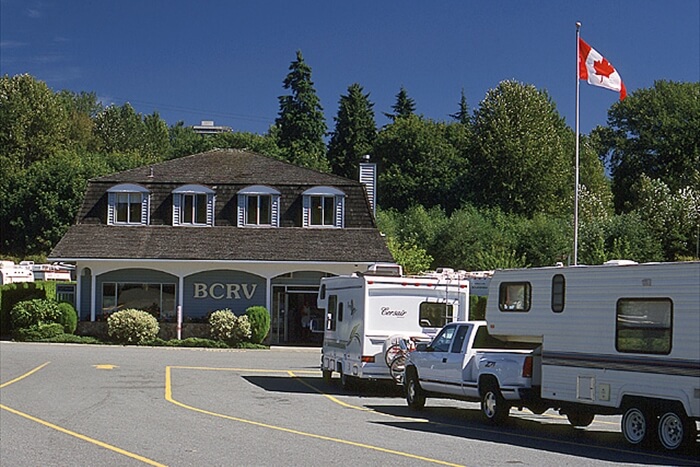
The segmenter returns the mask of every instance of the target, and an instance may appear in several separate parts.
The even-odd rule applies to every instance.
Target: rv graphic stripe
[[[542,366],[561,366],[608,370],[638,372],[700,378],[700,360],[689,360],[665,358],[659,358],[647,356],[630,356],[595,354],[582,354],[558,352],[542,352]]]

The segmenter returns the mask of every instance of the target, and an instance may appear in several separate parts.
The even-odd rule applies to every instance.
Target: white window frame
[[[262,228],[279,227],[280,197],[280,192],[273,188],[262,185],[252,185],[238,192],[238,201],[237,224],[240,227]],[[263,196],[270,196],[270,223],[260,223],[260,201]],[[250,215],[249,208],[249,202],[256,199],[256,204],[255,222],[249,222]]]
[[[107,190],[108,199],[107,222],[108,225],[134,226],[143,225],[148,225],[150,221],[150,191],[141,185],[126,183],[113,186],[113,187]],[[118,220],[118,207],[120,203],[125,197],[127,201],[127,218],[124,220]],[[133,204],[140,204],[140,215],[137,219],[132,219],[130,206]]]
[[[307,190],[302,193],[303,197],[303,215],[302,217],[303,227],[312,228],[344,228],[344,222],[345,193],[336,188],[325,186],[319,186]],[[314,223],[313,220],[314,199],[321,199],[320,206],[316,206],[316,209],[321,208],[324,212],[321,213],[321,223]],[[333,204],[333,210],[332,223],[326,223],[326,217],[325,212],[327,200],[331,200]]]
[[[215,191],[202,185],[192,185],[184,185],[172,191],[173,199],[173,216],[172,220],[174,226],[193,226],[202,227],[214,225]],[[193,200],[189,205],[191,210],[191,221],[185,221],[186,215],[185,209],[188,205],[187,200]],[[204,222],[198,221],[198,210],[205,209]],[[201,206],[197,201],[205,196],[204,206]]]

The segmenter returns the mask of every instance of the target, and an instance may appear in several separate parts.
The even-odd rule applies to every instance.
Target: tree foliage
[[[301,51],[297,51],[296,58],[289,67],[289,72],[284,81],[284,89],[289,90],[290,94],[279,97],[280,110],[276,122],[278,129],[278,145],[285,159],[294,164],[323,171],[329,171],[328,162],[325,153],[325,143],[323,139],[327,129],[322,108],[311,78],[311,68],[305,63]]]
[[[406,118],[415,114],[416,107],[415,100],[408,96],[408,94],[404,86],[402,86],[396,96],[396,102],[392,107],[393,113],[383,113],[386,117],[395,122],[398,118]]]
[[[337,175],[357,179],[359,172],[359,163],[363,156],[371,153],[377,132],[373,108],[373,104],[369,99],[369,93],[364,94],[363,89],[357,82],[349,86],[347,94],[340,97],[338,113],[334,119],[336,128],[331,132],[328,147],[328,159],[332,172]]]
[[[571,211],[569,202],[573,188],[572,139],[562,117],[557,112],[555,106],[545,91],[538,91],[533,85],[526,85],[513,81],[504,81],[490,91],[475,112],[474,121],[474,143],[471,155],[472,169],[469,177],[471,189],[471,200],[478,206],[497,206],[508,212],[531,215],[538,211],[553,214]]]
[[[700,82],[684,83],[657,80],[652,88],[636,90],[625,99],[613,105],[608,113],[608,127],[595,130],[602,142],[602,156],[606,158],[611,171],[616,208],[620,211],[630,211],[637,206],[638,201],[632,188],[644,174],[651,180],[659,180],[664,183],[673,191],[689,187],[696,192],[700,191]]]

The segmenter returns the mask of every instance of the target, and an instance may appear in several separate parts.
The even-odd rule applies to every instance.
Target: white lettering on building
[[[221,283],[213,283],[209,285],[205,283],[194,283],[194,290],[193,297],[196,299],[202,299],[211,298],[216,300],[220,300],[225,298],[229,300],[233,299],[238,300],[242,298],[242,296],[250,300],[253,296],[257,288],[258,284],[251,284],[243,283],[239,284],[235,283],[229,283],[225,284]]]

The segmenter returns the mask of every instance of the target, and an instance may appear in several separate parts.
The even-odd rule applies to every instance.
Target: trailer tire
[[[642,408],[638,406],[630,406],[625,411],[621,420],[621,430],[628,443],[632,445],[648,445],[654,437],[654,416],[651,410],[646,408]]]
[[[405,374],[405,381],[404,385],[405,389],[405,394],[408,406],[412,409],[417,410],[421,410],[425,407],[426,399],[425,394],[419,382],[416,370],[413,368],[408,368]]]
[[[484,419],[489,425],[501,425],[509,418],[510,406],[506,400],[502,396],[497,384],[491,383],[482,391],[481,400],[481,412]]]
[[[332,380],[332,371],[327,369],[323,369],[322,372],[323,383],[330,384]]]
[[[695,422],[686,416],[678,409],[671,408],[667,410],[663,411],[658,423],[658,428],[657,432],[659,444],[669,451],[675,451],[683,446],[687,446],[696,441],[697,433]]]
[[[572,426],[581,428],[589,426],[594,420],[595,414],[588,412],[571,412],[566,414],[567,419]]]

